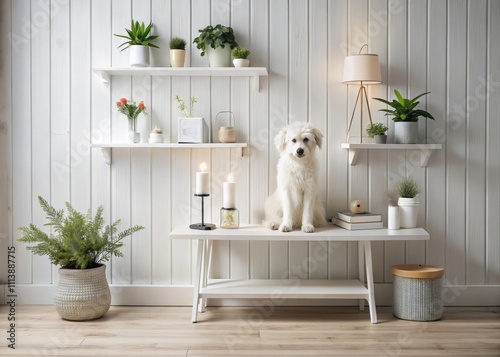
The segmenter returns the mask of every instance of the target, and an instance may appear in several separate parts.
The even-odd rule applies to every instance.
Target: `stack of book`
[[[375,229],[379,229],[383,228],[382,218],[380,214],[372,213],[368,212],[362,213],[338,212],[336,218],[334,218],[334,224],[348,230],[360,230]]]

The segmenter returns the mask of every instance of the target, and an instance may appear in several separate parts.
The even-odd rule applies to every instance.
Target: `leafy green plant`
[[[128,35],[124,35],[114,34],[115,36],[127,39],[128,40],[119,46],[118,48],[125,46],[120,50],[122,51],[133,45],[141,45],[150,47],[159,48],[159,47],[151,42],[160,36],[154,35],[150,35],[151,30],[153,25],[151,21],[146,28],[144,22],[140,23],[137,21],[132,20],[130,29],[125,29]]]
[[[233,58],[238,59],[247,59],[247,58],[250,54],[250,50],[249,50],[245,48],[237,47],[232,50],[232,54]]]
[[[169,45],[170,49],[186,50],[185,49],[187,44],[185,40],[181,38],[177,37],[175,37],[171,39]]]
[[[377,135],[384,135],[384,133],[389,129],[382,123],[370,123],[366,128],[366,132],[369,137],[372,138]]]
[[[225,48],[225,45],[229,45],[231,49],[233,49],[239,46],[235,40],[234,32],[232,28],[228,27],[219,24],[214,27],[212,26],[208,26],[203,29],[199,30],[199,36],[194,39],[193,43],[197,45],[197,48],[201,50],[201,56],[204,56],[206,51],[208,47],[215,49],[219,47]]]
[[[48,223],[44,224],[53,228],[54,233],[49,235],[33,224],[26,227],[21,227],[22,237],[18,239],[21,243],[36,244],[26,247],[36,255],[47,255],[52,264],[59,265],[63,268],[72,269],[88,269],[97,267],[109,260],[111,256],[123,257],[120,249],[123,245],[122,239],[144,228],[138,225],[129,228],[117,234],[117,227],[121,220],[119,220],[110,225],[104,226],[103,209],[101,205],[93,218],[89,209],[87,215],[76,211],[70,204],[66,202],[67,216],[63,210],[57,210],[39,195],[39,202],[43,210],[47,215]]]
[[[395,89],[394,92],[398,100],[395,99],[391,102],[381,98],[372,98],[386,104],[394,109],[381,109],[379,110],[387,113],[384,115],[391,115],[393,116],[392,120],[395,122],[403,121],[410,122],[416,122],[420,116],[434,120],[434,118],[431,114],[426,111],[414,108],[420,103],[416,100],[419,98],[430,93],[431,92],[426,92],[419,95],[412,99],[403,98],[399,91]]]
[[[417,182],[410,178],[402,178],[404,179],[400,180],[396,186],[396,190],[399,196],[399,197],[408,198],[415,198],[420,191],[420,188]]]
[[[181,112],[183,113],[186,118],[192,117],[193,107],[194,109],[194,104],[197,103],[197,99],[194,95],[190,99],[190,105],[189,110],[188,112],[188,108],[183,99],[181,99],[179,95],[176,95],[175,98],[178,103],[178,107]]]

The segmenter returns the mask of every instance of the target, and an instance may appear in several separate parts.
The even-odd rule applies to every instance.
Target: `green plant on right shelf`
[[[215,26],[208,26],[203,29],[199,29],[199,36],[194,39],[193,43],[197,45],[197,48],[201,50],[201,56],[204,56],[206,51],[208,47],[215,49],[220,47],[225,49],[225,45],[229,45],[231,49],[239,46],[235,40],[233,28],[219,24]]]
[[[169,45],[170,49],[186,50],[185,49],[187,44],[185,40],[181,38],[177,37],[175,37],[171,39]]]
[[[404,179],[400,180],[396,186],[396,190],[399,196],[399,197],[406,198],[415,198],[420,191],[420,188],[417,182],[414,180],[410,178],[402,178]]]
[[[366,131],[367,135],[371,138],[375,138],[373,137],[379,135],[384,135],[385,133],[388,129],[383,123],[371,123],[366,127]]]
[[[237,47],[236,47],[231,52],[234,59],[247,59],[247,58],[250,54],[250,50],[245,48]]]
[[[419,95],[412,99],[403,98],[399,91],[395,89],[394,92],[398,100],[395,99],[391,102],[381,98],[372,98],[374,99],[383,103],[384,103],[393,108],[394,109],[381,109],[379,110],[387,113],[384,115],[393,116],[392,120],[395,122],[403,121],[410,122],[417,122],[420,116],[430,119],[435,119],[432,115],[426,111],[419,109],[415,109],[420,102],[416,100],[421,97],[430,93],[431,92],[426,92]]]

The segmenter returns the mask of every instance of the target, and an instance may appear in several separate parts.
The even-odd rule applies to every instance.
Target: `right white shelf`
[[[341,148],[349,150],[349,161],[351,166],[356,165],[358,156],[360,150],[416,150],[420,151],[420,167],[426,167],[433,150],[437,150],[442,149],[442,144],[370,144],[372,143],[367,144],[359,143],[355,144],[351,143],[341,143]]]

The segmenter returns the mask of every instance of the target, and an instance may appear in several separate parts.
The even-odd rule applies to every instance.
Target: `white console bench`
[[[278,295],[280,299],[288,298],[311,299],[360,299],[360,310],[364,309],[364,300],[368,301],[371,323],[377,323],[377,318],[374,291],[371,241],[429,240],[429,235],[424,229],[420,228],[393,230],[384,229],[349,231],[333,225],[317,228],[314,233],[304,233],[299,230],[285,233],[270,230],[258,225],[243,225],[238,229],[223,229],[219,228],[209,231],[194,230],[186,226],[176,226],[169,236],[174,239],[185,239],[198,240],[196,275],[194,283],[192,321],[196,323],[198,310],[203,313],[207,298],[226,298],[275,299]],[[337,241],[358,241],[359,267],[359,280],[279,280],[275,279],[265,280],[260,279],[240,280],[208,280],[211,265],[212,245],[214,240],[239,241],[322,241],[326,242]]]

